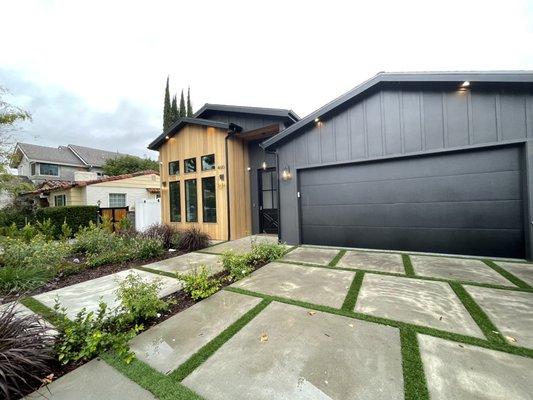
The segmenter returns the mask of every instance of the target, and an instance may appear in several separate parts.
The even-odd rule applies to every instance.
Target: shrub
[[[71,227],[67,224],[66,220],[66,218],[61,226],[61,232],[59,238],[61,240],[66,241],[72,237],[73,231]]]
[[[184,291],[190,295],[192,299],[197,300],[206,298],[217,292],[220,288],[221,285],[219,280],[210,277],[210,271],[206,266],[202,266],[199,270],[197,269],[190,273],[182,274],[178,273],[177,278],[184,282]]]
[[[50,218],[49,218],[42,221],[37,221],[36,223],[36,227],[40,234],[44,236],[46,240],[50,241],[54,239],[55,238],[55,234],[56,228],[54,227]]]
[[[48,362],[52,360],[53,338],[48,330],[35,314],[23,315],[17,311],[17,305],[13,303],[0,309],[0,395],[5,399],[15,399],[23,396],[23,392],[31,388],[40,381],[40,377],[48,370]]]
[[[252,272],[252,269],[248,261],[248,254],[237,254],[232,251],[228,251],[223,253],[222,258],[222,262],[224,269],[228,272],[228,276],[230,280],[235,281],[244,278]]]
[[[142,328],[142,326],[136,326],[130,329],[123,331],[124,327],[117,323],[115,316],[117,310],[108,310],[106,304],[100,300],[98,312],[88,312],[83,308],[72,321],[67,318],[65,309],[60,307],[59,303],[56,303],[54,309],[63,320],[60,333],[57,339],[55,349],[60,363],[64,365],[74,361],[88,360],[105,351],[111,350],[121,357],[128,363],[133,360],[134,354],[130,351],[128,343]]]
[[[27,223],[20,231],[17,235],[12,236],[15,237],[19,237],[25,241],[27,243],[28,243],[39,233],[36,227],[32,225],[30,224],[32,223]]]
[[[282,257],[285,253],[285,249],[283,245],[272,243],[253,243],[251,252],[247,253],[247,261],[249,265],[255,266],[259,264],[267,263],[278,259]]]
[[[131,273],[120,283],[116,293],[118,298],[121,302],[121,308],[122,316],[128,323],[135,322],[143,322],[152,318],[156,317],[158,313],[167,309],[169,305],[167,301],[160,299],[158,295],[162,285],[161,280],[157,279],[150,283],[143,280],[139,274],[135,273]]]
[[[154,224],[149,227],[142,234],[143,237],[160,240],[164,248],[166,249],[170,248],[173,244],[173,240],[175,233],[176,235],[176,230],[171,226],[167,224]]]
[[[75,234],[78,231],[79,227],[84,227],[88,226],[90,222],[96,223],[98,220],[98,206],[64,206],[62,207],[51,207],[39,208],[36,212],[36,219],[39,221],[50,219],[54,228],[54,233],[57,238],[61,226],[65,221]]]
[[[134,237],[128,240],[125,240],[126,245],[128,248],[131,259],[142,260],[146,260],[151,258],[156,257],[161,255],[163,251],[163,245],[159,239],[154,239],[139,237]]]
[[[52,271],[56,270],[70,252],[70,248],[67,244],[60,242],[48,242],[40,235],[34,237],[31,241],[27,243],[21,240],[13,239],[8,239],[5,245],[4,252],[2,256],[3,262],[5,267],[18,268],[28,268],[32,267],[46,269]]]
[[[75,235],[75,241],[73,245],[73,251],[75,252],[97,254],[110,250],[114,247],[116,236],[110,232],[99,227],[91,221],[88,226],[80,229]]]
[[[175,231],[172,236],[170,242],[170,248],[175,249],[179,249],[180,247],[181,234],[180,231]]]
[[[182,231],[180,234],[179,246],[179,250],[186,252],[190,252],[198,250],[205,248],[209,245],[210,237],[207,233],[202,232],[201,230],[196,227],[191,227]]]
[[[0,293],[5,294],[12,292],[22,292],[32,290],[43,285],[51,279],[54,275],[52,271],[39,267],[27,267],[23,268],[17,267],[0,267]]]

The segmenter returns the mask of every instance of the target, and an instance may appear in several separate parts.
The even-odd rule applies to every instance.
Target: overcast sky
[[[20,140],[45,145],[78,144],[154,157],[155,153],[145,149],[147,144],[161,132],[165,76],[170,75],[172,92],[190,87],[195,111],[205,102],[255,106],[290,108],[304,116],[380,71],[533,69],[533,1],[371,1],[186,1],[61,1],[1,0],[0,84],[11,90],[13,103],[26,107],[33,115],[33,123],[24,127]]]

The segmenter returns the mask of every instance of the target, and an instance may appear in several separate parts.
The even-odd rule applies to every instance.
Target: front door
[[[275,168],[259,169],[258,172],[259,204],[259,214],[260,232],[265,233],[278,233],[278,228],[279,224],[278,219],[278,211],[277,174]]]

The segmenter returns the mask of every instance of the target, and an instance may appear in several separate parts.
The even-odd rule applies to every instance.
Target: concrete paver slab
[[[144,332],[136,337],[130,342],[131,348],[136,354],[138,358],[163,373],[169,373],[179,366],[205,345],[261,301],[262,299],[225,291],[221,291]]]
[[[434,328],[466,335],[484,338],[483,334],[470,315],[447,283],[390,276],[366,274],[358,297],[355,309],[358,312]]]
[[[21,318],[26,316],[33,315],[37,315],[39,318],[39,325],[47,329],[47,333],[54,335],[58,333],[54,326],[50,323],[39,316],[30,309],[20,303],[15,303],[13,309]],[[14,305],[12,302],[4,304],[0,305],[0,312]]]
[[[183,273],[191,271],[204,265],[214,274],[222,271],[223,269],[219,255],[193,252],[190,253],[145,265],[143,267],[165,272],[176,273],[176,272]]]
[[[253,243],[278,243],[278,239],[277,235],[252,235],[240,239],[224,242],[207,248],[202,250],[202,252],[210,253],[221,254],[226,251],[233,251],[237,253],[245,253],[251,251]]]
[[[531,400],[533,391],[533,381],[532,377],[533,365],[533,359],[509,354],[470,345],[457,343],[434,337],[423,335],[418,335],[419,344],[431,400],[505,400],[509,399],[518,400]]]
[[[368,270],[395,273],[404,274],[405,270],[403,265],[402,256],[399,254],[356,251],[347,251],[337,264],[336,267]]]
[[[141,276],[143,280],[151,282],[158,278],[162,284],[159,296],[164,297],[182,288],[182,284],[179,280],[139,270],[125,270],[117,273],[105,276],[34,296],[39,301],[51,308],[54,307],[56,298],[58,298],[62,306],[66,307],[68,317],[72,318],[84,307],[89,311],[97,311],[100,298],[111,308],[116,307],[119,303],[115,293],[120,281],[124,280],[131,273],[135,273]]]
[[[46,399],[53,400],[101,400],[105,399],[122,400],[155,400],[156,398],[152,394],[129,379],[100,359],[94,359],[73,371],[53,382],[46,387],[42,388],[28,396],[24,399],[38,400]]]
[[[309,247],[299,247],[286,254],[283,258],[283,260],[295,262],[311,263],[315,264],[324,265],[328,265],[335,257],[339,252],[339,250],[333,249],[328,249]]]
[[[303,266],[273,262],[256,271],[250,276],[232,285],[236,287],[271,295],[339,308],[341,307],[356,272]]]
[[[533,286],[533,264],[519,263],[506,262],[496,261],[495,263],[503,268],[510,273],[514,275],[531,286]]]
[[[465,288],[478,304],[485,312],[494,324],[510,344],[525,347],[533,348],[533,293],[507,290],[486,288],[474,286],[465,285]]]
[[[467,281],[479,283],[513,286],[516,286],[481,261],[474,259],[466,259],[447,257],[421,256],[410,255],[410,257],[416,275],[452,280]]]
[[[225,399],[311,399],[315,400],[338,399],[383,399],[392,400],[404,398],[399,331],[395,328],[320,312],[311,315],[305,308],[273,302],[203,364],[183,381],[185,385],[210,400]],[[260,340],[265,334],[268,340]]]

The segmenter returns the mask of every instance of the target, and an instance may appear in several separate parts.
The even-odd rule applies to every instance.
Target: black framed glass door
[[[279,222],[278,219],[278,188],[277,173],[275,168],[259,169],[258,172],[259,205],[259,216],[260,232],[267,233],[278,233]]]

